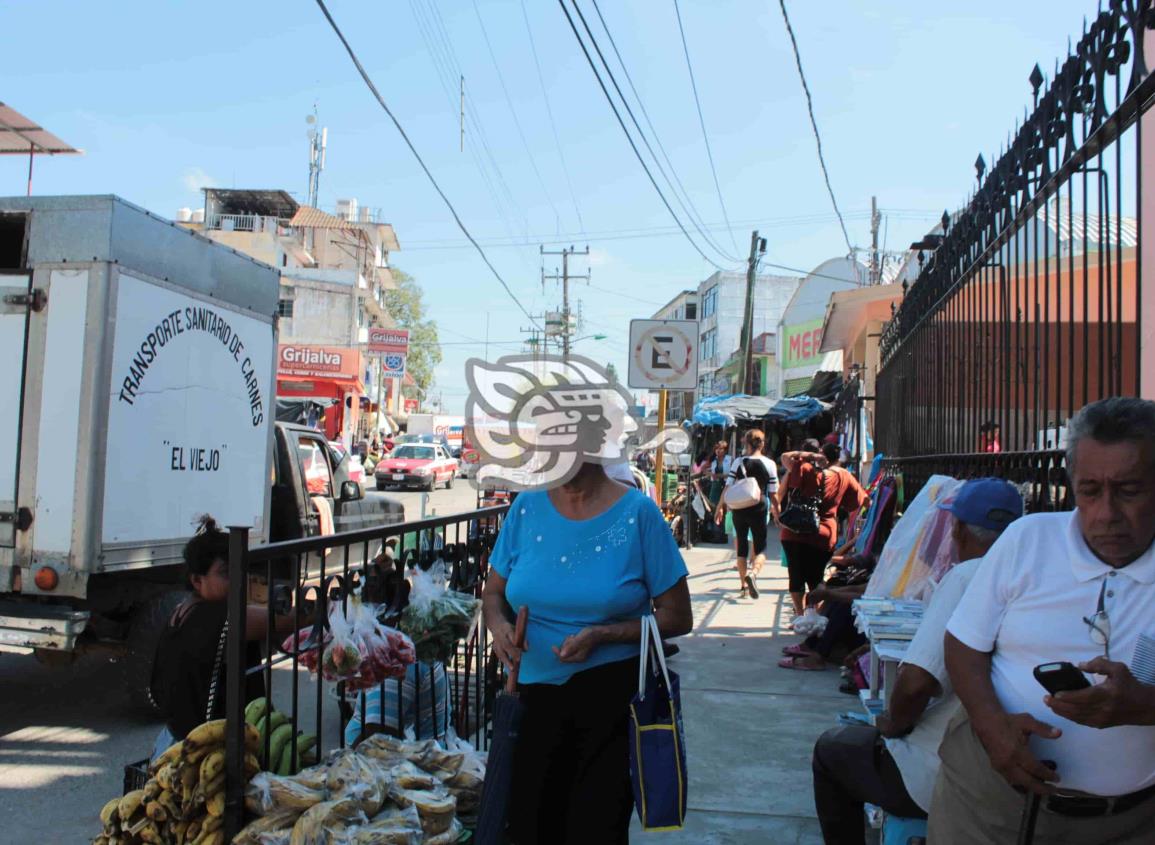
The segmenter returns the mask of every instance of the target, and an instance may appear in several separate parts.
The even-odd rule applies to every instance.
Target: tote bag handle
[[[665,681],[667,690],[672,690],[671,680],[669,675],[664,652],[662,648],[660,631],[655,616],[651,614],[641,617],[641,642],[639,666],[639,685],[638,694],[639,700],[644,701],[646,690],[646,676],[647,666],[653,667],[652,660],[656,660]]]

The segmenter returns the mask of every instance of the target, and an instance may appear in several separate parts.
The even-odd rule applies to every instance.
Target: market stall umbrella
[[[517,690],[518,666],[515,665],[508,673],[504,691],[497,696],[494,706],[493,729],[474,838],[475,845],[499,845],[505,841],[505,831],[512,779],[513,759],[524,709]],[[520,649],[524,648],[528,609],[523,606],[518,614],[515,631],[515,644]]]

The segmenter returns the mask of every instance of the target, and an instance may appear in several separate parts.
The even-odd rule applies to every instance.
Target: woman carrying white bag
[[[767,539],[767,514],[768,508],[776,521],[780,504],[773,495],[779,487],[775,463],[761,453],[765,442],[764,432],[751,428],[744,435],[745,455],[735,461],[722,496],[721,506],[717,509],[716,522],[721,525],[727,508],[731,513],[737,540],[737,568],[742,597],[759,598],[756,579],[764,564]],[[750,535],[753,539],[754,556],[748,569]]]

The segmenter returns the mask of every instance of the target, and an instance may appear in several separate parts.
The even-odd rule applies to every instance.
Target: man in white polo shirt
[[[932,802],[929,835],[930,844],[1013,842],[1020,826],[1026,791],[1045,795],[1036,830],[1037,842],[1126,844],[1155,842],[1155,687],[1137,683],[1130,670],[1140,636],[1155,633],[1155,401],[1114,397],[1087,406],[1069,422],[1067,463],[1077,508],[1073,513],[1036,514],[1014,522],[990,550],[947,627],[946,660],[951,681],[966,711],[951,723],[940,749],[941,767]],[[1037,665],[1064,660],[1107,675],[1096,689],[1050,697],[1032,675]]]
[[[926,818],[939,763],[938,748],[950,720],[959,707],[944,665],[943,643],[947,624],[989,548],[1012,522],[1022,516],[1023,502],[1018,490],[1002,479],[984,478],[965,481],[955,495],[938,506],[954,515],[951,537],[959,562],[936,585],[916,634],[899,669],[894,689],[888,694],[889,708],[875,719],[875,726],[841,726],[825,732],[816,743],[812,762],[815,803],[825,845],[865,845],[865,803],[875,804],[891,815]]]

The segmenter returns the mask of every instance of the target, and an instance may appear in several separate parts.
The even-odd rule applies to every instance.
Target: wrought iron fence
[[[1141,231],[1144,198],[1143,148],[1155,138],[1144,112],[1155,91],[1143,37],[1155,24],[1152,0],[1109,0],[1048,81],[1037,65],[1031,74],[1035,105],[989,170],[981,154],[976,162],[978,189],[960,212],[943,216],[943,236],[929,236],[930,255],[920,251],[921,270],[883,334],[877,385],[877,448],[902,459],[936,455],[943,469],[961,455],[992,450],[1042,453],[1061,446],[1066,420],[1085,403],[1110,395],[1138,393],[1140,385]]]
[[[247,529],[233,529],[230,535],[228,629],[226,649],[226,841],[230,841],[244,821],[243,780],[245,707],[254,695],[266,695],[291,726],[289,760],[299,757],[299,734],[304,730],[316,736],[318,753],[345,746],[350,723],[358,734],[385,732],[397,736],[444,739],[451,731],[484,749],[488,746],[491,705],[497,686],[499,668],[491,658],[485,625],[476,624],[465,639],[457,641],[448,660],[417,662],[403,679],[387,680],[369,690],[348,694],[342,684],[331,684],[312,674],[301,658],[324,637],[330,610],[357,595],[382,607],[379,617],[387,624],[395,624],[410,595],[404,571],[413,566],[427,569],[439,559],[446,563],[449,588],[480,597],[488,571],[488,559],[508,504],[459,514],[335,535],[313,537],[249,548]],[[270,619],[289,620],[279,631],[270,623],[257,643],[246,636],[247,613],[255,606]],[[271,740],[266,734],[263,760],[269,760]]]
[[[1058,450],[1024,452],[943,454],[884,460],[882,468],[884,473],[901,475],[905,500],[909,502],[916,496],[932,475],[941,474],[963,479],[987,477],[1003,478],[1017,486],[1023,495],[1027,511],[1031,513],[1071,509],[1073,502],[1065,468],[1065,454]]]

